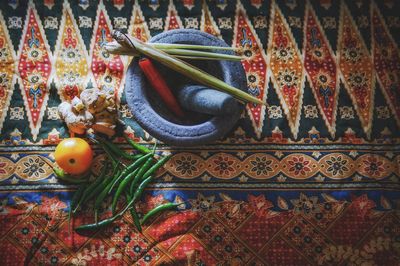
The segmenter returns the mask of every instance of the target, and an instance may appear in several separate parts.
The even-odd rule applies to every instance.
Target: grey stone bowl
[[[244,107],[242,104],[233,114],[222,116],[211,116],[188,111],[183,119],[180,119],[170,112],[156,93],[149,85],[138,64],[138,59],[134,59],[131,63],[127,71],[126,82],[125,87],[126,99],[134,118],[142,128],[161,141],[168,144],[178,146],[186,146],[203,145],[222,138],[226,133],[230,131],[240,117]],[[246,78],[244,70],[240,62],[225,61],[194,60],[189,62],[223,80],[227,83],[242,90],[246,91]],[[152,38],[149,42],[162,43],[180,43],[219,46],[228,46],[225,42],[209,34],[195,30],[184,29],[180,30],[173,30],[162,33]],[[152,61],[156,66],[162,75],[166,80],[170,88],[175,91],[187,84],[196,84],[195,82],[161,65],[155,61]],[[233,53],[229,51],[225,53]]]

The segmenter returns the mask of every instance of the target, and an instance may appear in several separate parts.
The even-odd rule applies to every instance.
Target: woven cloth
[[[275,265],[399,265],[400,249],[399,194],[400,158],[400,60],[399,43],[400,37],[399,0],[371,1],[366,0],[342,1],[323,0],[315,1],[286,0],[278,1],[247,0],[239,1],[217,0],[141,0],[67,1],[43,0],[30,2],[19,0],[3,0],[0,6],[0,265],[22,265],[26,257],[32,256],[31,265]],[[69,134],[58,115],[56,106],[88,87],[113,86],[120,100],[120,117],[126,123],[125,132],[137,141],[151,147],[155,140],[132,120],[124,95],[124,77],[130,58],[108,54],[101,47],[112,38],[110,33],[113,28],[122,30],[144,41],[163,31],[178,28],[198,29],[223,38],[229,45],[242,48],[245,58],[242,63],[247,75],[248,92],[266,102],[266,106],[249,104],[235,128],[223,139],[214,144],[193,148],[172,148],[160,143],[157,152],[174,154],[136,207],[140,215],[166,201],[185,201],[185,210],[166,212],[152,219],[139,234],[128,215],[103,230],[83,236],[68,230],[67,215],[69,203],[76,186],[59,183],[51,169],[39,159],[39,155],[53,160],[54,146]],[[72,225],[93,222],[93,213],[86,211],[78,214],[72,221]],[[104,155],[96,146],[93,172],[99,173]],[[122,149],[130,149],[120,136],[114,140]]]

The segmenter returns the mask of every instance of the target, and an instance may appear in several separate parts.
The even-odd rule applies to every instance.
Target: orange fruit
[[[93,157],[93,152],[89,144],[84,140],[80,138],[67,138],[60,142],[57,146],[55,150],[55,160],[59,167],[69,174],[76,175],[82,174],[86,172],[90,169]]]

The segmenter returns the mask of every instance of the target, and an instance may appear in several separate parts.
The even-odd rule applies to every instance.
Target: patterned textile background
[[[197,1],[191,0],[102,0],[37,1],[5,0],[0,2],[0,265],[21,265],[32,249],[36,251],[31,264],[116,265],[129,264],[154,265],[400,265],[399,179],[400,175],[400,35],[399,0],[374,1],[361,0],[343,1],[324,0],[314,1],[286,0],[276,1],[248,0],[238,1],[216,0]],[[160,144],[158,153],[173,152],[173,156],[137,208],[141,214],[164,201],[182,200],[186,202],[186,210],[166,213],[158,217],[139,235],[128,216],[103,231],[84,236],[68,232],[66,219],[69,201],[76,186],[59,184],[49,167],[39,160],[38,155],[53,159],[54,146],[69,134],[57,114],[57,105],[90,86],[113,86],[121,99],[120,114],[131,137],[150,146],[155,140],[133,122],[124,97],[124,74],[129,62],[128,58],[110,55],[102,50],[103,43],[111,40],[110,33],[112,28],[120,29],[144,40],[166,30],[178,28],[194,28],[214,34],[233,46],[243,47],[246,60],[242,61],[247,74],[248,92],[266,101],[267,107],[248,105],[236,128],[224,139],[212,145],[193,148],[175,148]],[[92,221],[92,213],[82,213],[74,219],[73,224]],[[98,171],[102,155],[97,147],[94,172]],[[121,137],[115,142],[127,149]]]

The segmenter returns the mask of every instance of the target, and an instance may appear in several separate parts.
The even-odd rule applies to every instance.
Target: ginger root
[[[76,97],[69,102],[63,102],[58,108],[61,118],[65,121],[71,133],[84,134],[89,128],[93,128],[93,130],[107,135],[111,137],[115,134],[115,130],[117,119],[117,108],[114,97],[114,89],[104,87],[100,90],[95,88],[83,90],[80,95],[80,98]]]
[[[75,97],[71,102],[72,103],[67,102],[63,102],[58,106],[58,110],[61,118],[64,120],[68,127],[71,132],[77,134],[84,134],[88,128],[92,125],[93,115],[85,109],[83,102],[79,98]]]
[[[87,89],[82,92],[80,96],[82,101],[86,107],[92,114],[94,117],[94,122],[92,127],[95,131],[111,136],[115,135],[115,131],[117,116],[117,110],[114,95],[114,90],[108,89],[104,86],[101,90],[97,89]]]

